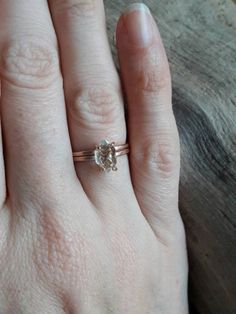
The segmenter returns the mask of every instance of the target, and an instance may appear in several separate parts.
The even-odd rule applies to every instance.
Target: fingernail
[[[123,14],[123,19],[127,33],[130,42],[139,47],[143,47],[147,46],[151,43],[153,39],[153,35],[152,18],[149,8],[143,3],[133,3],[127,7]]]

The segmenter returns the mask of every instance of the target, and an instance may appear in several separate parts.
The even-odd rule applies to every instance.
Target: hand
[[[1,0],[0,5],[1,106],[1,116],[4,144],[4,152],[1,157],[0,266],[0,313],[24,314],[83,313],[108,313],[127,314],[162,313],[187,314],[187,265],[184,229],[178,208],[179,156],[178,134],[171,104],[171,82],[167,59],[155,22],[145,5],[134,5],[120,17],[117,28],[117,44],[128,114],[125,120],[121,84],[113,63],[106,35],[103,2],[99,0],[82,1],[78,0],[50,0],[49,5],[43,0]],[[118,172],[100,172],[95,162],[73,162],[72,151],[92,149],[103,137],[122,145],[126,140],[126,126],[131,150],[129,155],[118,157]]]

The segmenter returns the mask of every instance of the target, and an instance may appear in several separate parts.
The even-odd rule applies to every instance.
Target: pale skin
[[[126,314],[188,314],[187,285],[187,259],[184,229],[178,207],[178,192],[180,161],[178,133],[172,109],[170,72],[164,48],[154,19],[145,7],[138,5],[132,7],[120,17],[117,27],[116,40],[121,71],[118,75],[112,59],[105,28],[104,4],[101,0],[82,1],[78,0],[0,0],[0,55],[2,140],[0,160],[0,199],[1,203],[0,220],[0,314],[52,314],[56,313],[103,314],[109,313]],[[129,156],[118,157],[118,172],[101,172],[93,162],[73,163],[72,151],[91,149],[104,138],[123,144],[129,142],[131,150]],[[128,112],[125,116],[124,102]]]

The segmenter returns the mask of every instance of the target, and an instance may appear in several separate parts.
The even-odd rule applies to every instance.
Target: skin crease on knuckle
[[[41,39],[39,40],[35,38],[24,37],[24,39],[20,39],[9,41],[5,44],[3,46],[1,57],[0,70],[2,78],[8,82],[18,87],[36,89],[47,88],[51,84],[52,84],[59,74],[59,68],[57,48],[50,43]]]
[[[178,173],[179,169],[179,158],[176,157],[179,150],[178,139],[175,134],[171,131],[162,131],[162,135],[160,131],[157,138],[144,142],[142,146],[144,148],[141,150],[135,151],[132,158],[136,161],[136,168],[140,169],[142,172],[150,174],[152,176],[159,176],[165,180],[170,180],[175,177]]]
[[[160,93],[164,89],[170,88],[170,74],[167,61],[163,51],[155,49],[151,47],[142,58],[142,62],[140,62],[140,67],[136,76],[137,84],[137,91],[139,92],[141,91],[149,93]]]
[[[87,18],[92,17],[95,15],[97,3],[96,5],[97,0],[56,0],[54,4],[57,6],[57,12],[60,13],[60,11],[64,15],[66,14],[69,19],[73,18],[74,17],[85,17]]]
[[[118,92],[112,91],[113,90],[106,87],[92,87],[94,88],[87,89],[77,92],[72,103],[70,101],[69,112],[73,120],[81,127],[85,129],[101,130],[101,129],[105,128],[105,129],[109,128],[110,130],[114,128],[114,121],[117,121],[115,126],[120,123],[121,124],[124,117],[124,111],[121,105],[121,100]]]

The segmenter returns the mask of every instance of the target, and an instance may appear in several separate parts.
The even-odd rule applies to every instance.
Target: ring
[[[98,146],[97,144],[94,150],[83,151],[77,152],[73,152],[73,158],[74,162],[87,161],[95,161],[95,162],[99,168],[103,170],[108,172],[112,170],[112,171],[116,171],[118,170],[117,165],[117,157],[128,154],[129,152],[129,144],[126,144],[116,145],[115,142],[111,142],[111,143],[107,140],[102,140]]]

